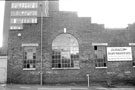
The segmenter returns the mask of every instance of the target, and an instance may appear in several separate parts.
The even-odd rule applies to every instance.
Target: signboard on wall
[[[131,61],[132,59],[132,52],[131,47],[107,47],[107,57],[108,61]]]

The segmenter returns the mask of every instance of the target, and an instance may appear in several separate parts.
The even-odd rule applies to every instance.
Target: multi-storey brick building
[[[135,51],[134,25],[129,26],[128,28],[122,29],[105,29],[103,25],[91,23],[91,18],[87,17],[78,17],[76,12],[58,11],[57,3],[51,2],[53,3],[48,2],[48,15],[46,16],[41,12],[33,14],[31,15],[35,15],[39,14],[34,22],[27,23],[22,20],[21,23],[23,22],[23,28],[9,28],[8,35],[8,49],[7,82],[10,83],[25,83],[23,84],[32,83],[40,83],[42,79],[43,84],[50,83],[76,83],[87,82],[87,75],[89,74],[90,79],[91,83],[97,81],[103,81],[105,82],[111,79],[114,81],[135,81],[135,72],[134,63]],[[14,2],[14,7],[19,4]],[[20,15],[17,17],[21,17],[22,13],[18,13]],[[39,11],[44,9],[42,6]],[[25,16],[29,13],[24,13]],[[41,7],[41,2],[40,5]]]
[[[57,9],[58,11],[58,7],[54,5],[59,5],[57,4],[53,4],[57,2],[58,1],[50,1],[48,6],[48,0],[6,0],[5,3],[5,12],[4,25],[4,29],[3,31],[4,35],[3,46],[2,51],[4,51],[3,53],[7,53],[5,51],[7,51],[8,34],[7,34],[10,28],[10,30],[22,30],[23,28],[23,24],[26,23],[37,23],[37,17],[40,17],[41,15],[41,10],[43,13],[43,17],[48,17],[49,15],[48,10],[51,11],[55,10]],[[51,7],[49,7],[53,5],[54,6],[53,10]]]

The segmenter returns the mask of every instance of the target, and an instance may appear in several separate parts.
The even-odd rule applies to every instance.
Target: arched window
[[[78,68],[79,66],[79,47],[77,39],[72,36],[73,35],[67,34],[62,34],[58,36],[53,40],[52,45],[52,68]]]

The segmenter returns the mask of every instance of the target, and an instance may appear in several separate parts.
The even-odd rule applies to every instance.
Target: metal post
[[[42,29],[43,23],[43,16],[42,3],[40,4],[41,8],[41,65],[40,78],[40,84],[42,87],[43,83],[43,61],[42,54],[43,56],[42,49],[42,38],[43,34],[42,36],[43,27]]]
[[[89,86],[89,74],[85,75],[87,76],[88,82],[88,88]]]

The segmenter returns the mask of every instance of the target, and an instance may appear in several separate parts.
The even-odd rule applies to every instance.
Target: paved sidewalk
[[[134,85],[133,87],[129,86],[124,86],[110,87],[96,86],[89,86],[91,87],[83,86],[50,86],[42,85],[44,86],[36,85],[27,85],[13,84],[6,84],[8,85],[4,84],[1,84],[0,86],[0,90],[135,90],[135,89]]]

